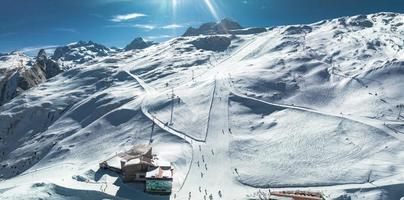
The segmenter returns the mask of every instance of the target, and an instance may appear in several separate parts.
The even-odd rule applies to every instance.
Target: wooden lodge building
[[[149,193],[170,194],[172,190],[173,173],[173,169],[172,164],[168,162],[160,161],[156,156],[152,154],[152,147],[148,145],[138,145],[129,150],[100,163],[100,168],[107,169],[120,173],[124,182],[145,182],[145,191]]]

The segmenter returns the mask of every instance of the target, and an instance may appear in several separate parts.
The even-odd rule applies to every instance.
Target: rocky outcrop
[[[224,51],[230,46],[231,42],[231,38],[223,36],[207,36],[209,37],[205,37],[199,38],[191,42],[190,43],[194,45],[197,49],[200,49],[212,51]]]
[[[129,44],[123,49],[126,51],[140,49],[144,49],[156,44],[157,43],[155,43],[151,41],[145,41],[142,37],[138,37],[136,38]]]
[[[41,83],[46,81],[48,79],[53,77],[62,72],[58,64],[53,60],[48,58],[45,51],[42,48],[39,52],[35,62],[31,61],[31,60],[23,65],[22,63],[18,66],[12,66],[0,69],[0,106],[6,103],[24,91],[36,86]],[[4,60],[12,59],[19,60],[19,55],[10,55],[1,57]]]
[[[185,36],[190,36],[207,35],[226,34],[239,35],[256,34],[264,32],[265,32],[269,29],[262,27],[256,27],[244,28],[238,23],[229,19],[226,18],[217,23],[212,22],[203,24],[198,28],[194,28],[192,27],[188,28],[186,32],[182,35]]]
[[[48,58],[46,53],[45,50],[41,49],[38,54],[37,58],[36,59],[36,66],[40,67],[44,72],[46,76],[47,79],[51,78],[62,72],[62,71],[58,63],[53,60]]]
[[[236,22],[226,18],[217,23],[212,22],[203,24],[198,28],[195,28],[191,27],[182,35],[185,36],[189,36],[206,35],[225,34],[229,34],[231,30],[235,30],[242,29],[242,26],[240,25]]]

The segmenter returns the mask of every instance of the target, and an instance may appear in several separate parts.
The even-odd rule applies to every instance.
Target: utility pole
[[[153,135],[155,123],[155,118],[153,115],[152,124],[152,128],[149,142],[151,144],[153,141],[152,137]]]
[[[173,117],[174,103],[175,93],[174,95],[174,90],[172,87],[171,100],[171,110],[170,121],[169,125],[171,125],[174,123],[172,121]]]
[[[400,119],[401,115],[402,108],[404,107],[404,104],[401,104],[396,106],[399,108],[399,111],[397,119],[398,121]]]

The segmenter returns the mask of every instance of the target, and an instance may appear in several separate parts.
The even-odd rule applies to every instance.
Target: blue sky
[[[21,50],[29,52],[36,52],[38,48],[51,48],[80,40],[91,40],[109,46],[123,47],[136,37],[141,36],[149,40],[162,41],[180,35],[190,26],[197,26],[204,22],[213,21],[224,17],[228,17],[238,21],[243,26],[269,26],[315,22],[320,20],[350,15],[374,13],[383,11],[404,13],[404,0],[0,0],[0,52],[7,52],[15,50]]]

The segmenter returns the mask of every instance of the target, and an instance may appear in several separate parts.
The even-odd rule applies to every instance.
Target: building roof
[[[289,197],[279,196],[275,195],[271,195],[270,198],[270,200],[295,200],[293,198]]]
[[[292,199],[299,200],[321,200],[323,199],[322,194],[317,192],[303,191],[277,191],[275,192],[271,192],[271,199],[273,196],[280,197],[291,197]]]
[[[128,160],[123,160],[125,166],[134,165],[142,164],[146,164],[151,166],[155,166],[155,164],[154,164],[152,159],[142,156],[135,158],[131,158]]]
[[[124,160],[129,161],[135,158],[138,158],[144,155],[145,155],[152,150],[152,147],[150,145],[146,145],[142,144],[143,145],[137,145],[133,147],[127,151],[119,154],[119,158],[120,157]]]
[[[156,167],[156,168],[146,173],[146,179],[172,179],[173,175],[171,167],[169,169],[162,167]]]
[[[127,161],[125,165],[129,165],[140,164],[141,163],[141,159],[139,158],[136,158],[132,159],[128,161]]]
[[[109,166],[119,169],[121,168],[121,158],[115,156],[115,157],[112,158],[106,161],[106,162],[108,165]]]
[[[172,168],[172,166],[170,162],[162,160],[153,160],[154,164],[157,166],[163,167],[166,168]]]

